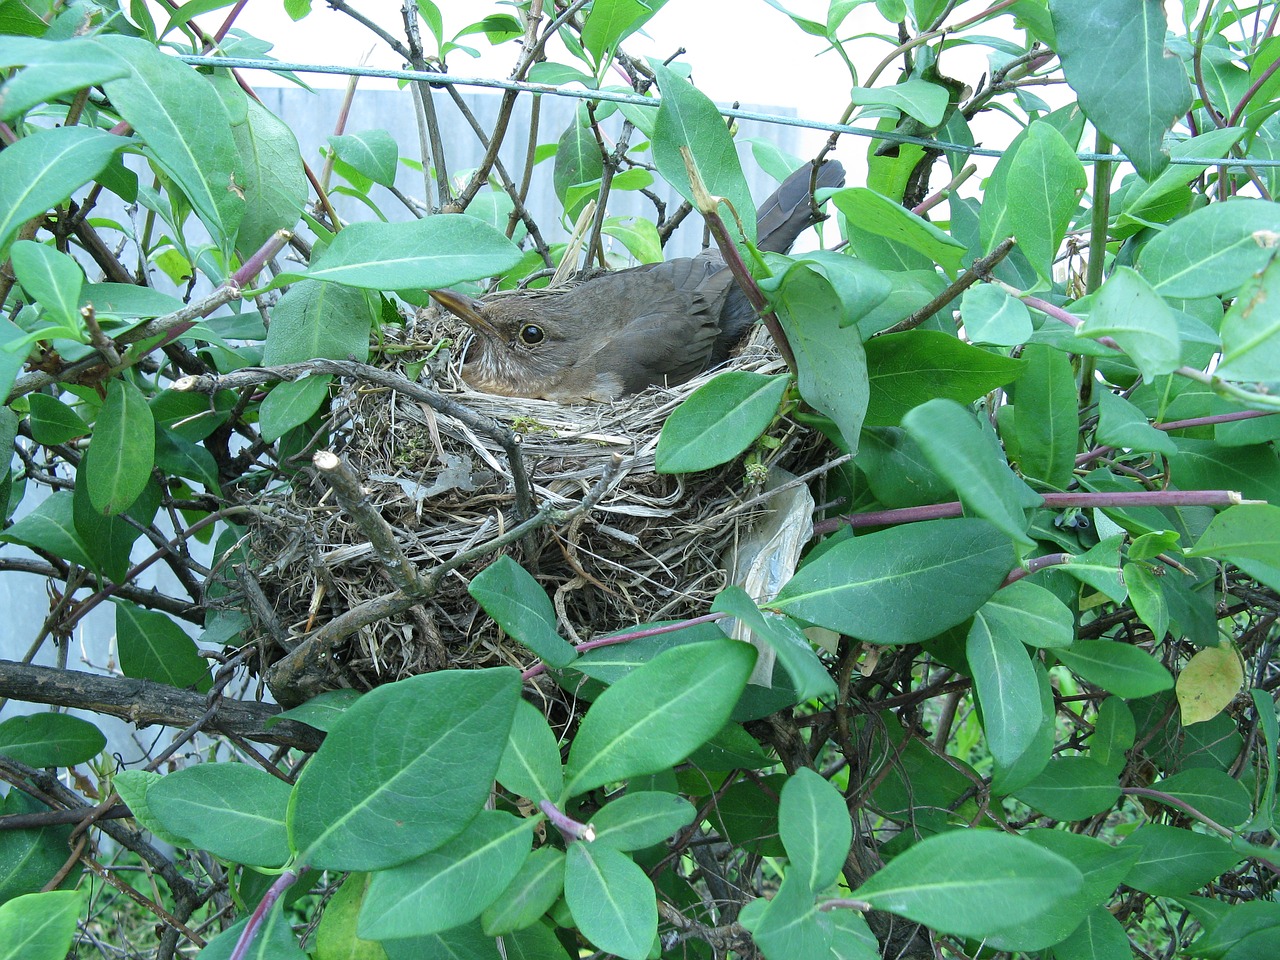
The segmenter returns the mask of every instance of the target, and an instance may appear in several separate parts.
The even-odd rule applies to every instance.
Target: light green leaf
[[[1078,756],[1053,757],[1039,776],[1013,793],[1015,797],[1048,817],[1063,821],[1082,820],[1110,809],[1118,800],[1121,794],[1116,771],[1103,766],[1090,757]]]
[[[532,851],[506,889],[482,913],[482,928],[487,935],[496,936],[528,927],[536,923],[559,899],[563,889],[565,855],[563,851],[551,846],[543,846]]]
[[[106,745],[106,738],[97,727],[88,721],[71,715],[42,712],[12,717],[0,723],[0,754],[33,768],[56,767],[68,767],[88,761],[99,754]]]
[[[922,254],[952,275],[959,273],[962,258],[966,250],[965,245],[934,225],[895,202],[867,188],[853,187],[840,190],[831,196],[832,203],[862,230],[890,239]],[[942,90],[944,103],[947,91]]]
[[[176,771],[149,785],[146,791],[146,801],[150,812],[169,833],[185,837],[194,845],[227,860],[266,867],[281,867],[290,856],[284,820],[290,794],[290,785],[260,769],[242,763],[220,762],[199,764]]]
[[[279,230],[292,230],[297,224],[308,195],[309,186],[305,175],[296,137],[291,129],[256,100],[246,97],[247,121],[233,125],[232,132],[238,152],[243,181],[239,184],[245,193],[246,207],[236,236],[236,246],[243,259],[251,256]]]
[[[1215,371],[1216,375],[1229,380],[1246,380],[1267,381],[1274,380],[1280,367],[1280,311],[1276,308],[1280,300],[1280,268],[1274,258],[1261,274],[1252,278],[1234,301],[1222,321],[1222,359]]]
[[[1049,489],[1064,490],[1073,478],[1074,459],[1079,443],[1079,421],[1075,375],[1066,353],[1043,344],[1027,344],[1021,356],[1029,364],[1014,387],[1016,445],[1019,470],[1024,477],[1038,481]]]
[[[810,769],[802,768],[789,778],[781,793],[779,808],[779,827],[782,841],[791,862],[791,871],[797,872],[811,890],[822,890],[834,884],[839,877],[852,841],[852,824],[849,810],[842,796],[832,784]]]
[[[1173,687],[1173,677],[1163,665],[1148,653],[1132,645],[1110,640],[1078,640],[1069,648],[1054,651],[1064,664],[1079,676],[1109,692],[1126,699],[1142,698]]]
[[[983,343],[1001,346],[1012,346],[1026,342],[1032,336],[1033,328],[1029,310],[1023,303],[996,284],[980,283],[967,288],[962,296],[960,309],[967,337],[972,343]]]
[[[0,533],[0,541],[16,543],[45,550],[56,556],[90,569],[94,568],[95,564],[74,523],[74,493],[62,489],[51,494],[30,513]]]
[[[890,86],[873,88],[853,87],[850,94],[850,103],[866,106],[890,107],[919,121],[927,127],[934,128],[942,123],[949,100],[949,94],[945,87],[920,79],[909,79]]]
[[[63,444],[75,438],[85,436],[91,433],[90,428],[75,410],[60,400],[43,393],[36,393],[29,396],[31,437],[38,443],[49,445]]]
[[[966,658],[971,671],[978,701],[982,708],[983,728],[993,761],[1006,768],[1012,767],[1035,740],[1043,722],[1038,679],[1027,650],[1016,633],[1006,631],[1004,622],[988,620],[984,615],[986,604],[975,615],[966,639]]]
[[[532,704],[522,699],[517,705],[507,744],[498,767],[496,778],[507,789],[537,803],[543,800],[557,800],[563,788],[563,775],[558,742],[544,715]]]
[[[979,614],[987,621],[993,631],[1017,638],[1026,645],[1041,648],[1056,648],[1069,646],[1075,638],[1074,616],[1069,608],[1051,591],[1023,578],[1002,588],[980,608]]]
[[[696,390],[672,412],[663,425],[655,455],[656,470],[660,473],[684,473],[707,469],[734,459],[756,441],[777,415],[779,403],[790,381],[786,375],[769,376],[742,370],[723,373]]]
[[[79,302],[84,276],[78,264],[70,257],[44,244],[21,239],[11,247],[10,252],[14,273],[26,292],[42,307],[49,319],[70,329],[79,329],[84,325],[79,309]]]
[[[661,791],[638,791],[628,793],[605,804],[593,817],[591,822],[595,830],[594,844],[607,846],[620,850],[640,850],[663,842],[694,821],[697,811],[691,803],[678,795]]]
[[[664,4],[667,0],[599,0],[590,6],[582,27],[582,44],[598,61],[607,51],[643,27]]]
[[[1177,220],[1146,244],[1138,256],[1137,270],[1158,294],[1165,297],[1191,298],[1223,295],[1234,291],[1267,266],[1275,256],[1275,237],[1280,234],[1280,211],[1275,203],[1247,197],[1212,203]]]
[[[1272,564],[1280,563],[1280,506],[1269,504],[1237,504],[1215,516],[1193,548],[1186,551],[1188,556],[1210,556],[1230,560],[1237,558],[1253,559]]]
[[[534,578],[509,556],[503,555],[474,577],[467,591],[509,635],[527,647],[550,666],[563,668],[577,657],[574,647],[558,635],[556,615],[550,599]]]
[[[399,147],[393,136],[384,129],[372,129],[348,134],[328,137],[328,142],[339,158],[376,183],[389,187],[394,184],[398,165]]]
[[[798,701],[836,695],[835,683],[799,627],[788,617],[763,613],[741,587],[729,585],[716,596],[711,608],[713,612],[726,611],[742,621],[757,639],[772,649],[790,678]]]
[[[130,71],[129,65],[90,39],[70,38],[52,41],[37,38],[7,35],[0,38],[0,59],[5,67],[22,66],[26,68],[7,78],[0,101],[0,120],[10,121],[40,103],[117,78],[127,76]],[[6,34],[11,27],[6,23]]]
[[[627,855],[611,848],[576,842],[569,845],[566,858],[565,899],[581,934],[599,949],[627,960],[645,960],[655,943],[657,932],[656,895],[652,884],[641,868]]]
[[[79,917],[85,907],[85,896],[77,891],[55,891],[29,894],[17,897],[0,905],[0,960],[63,960],[72,948]]]
[[[1087,183],[1083,165],[1063,136],[1051,123],[1041,120],[1030,124],[1025,140],[1017,150],[1007,174],[1007,191],[1018,201],[1010,205],[1008,215],[1009,228],[1038,274],[1047,281],[1052,281],[1052,267]]]
[[[1140,409],[1120,395],[1108,389],[1099,388],[1094,391],[1098,401],[1099,419],[1096,437],[1098,442],[1119,448],[1148,452],[1156,452],[1169,456],[1177,455],[1177,447],[1168,433],[1153,427]]]
[[[1127,352],[1147,380],[1175,371],[1181,364],[1182,349],[1177,320],[1166,302],[1139,273],[1125,266],[1118,266],[1096,295],[1089,316],[1076,330],[1076,336],[1098,339],[1109,335]]]

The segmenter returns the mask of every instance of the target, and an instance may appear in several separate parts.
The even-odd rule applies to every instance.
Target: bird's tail
[[[768,199],[761,204],[757,213],[757,246],[762,250],[780,253],[787,252],[800,234],[822,218],[816,215],[810,192],[810,184],[813,178],[813,163],[805,163],[789,176]],[[837,160],[827,160],[817,170],[816,187],[841,187],[845,181],[845,170]]]

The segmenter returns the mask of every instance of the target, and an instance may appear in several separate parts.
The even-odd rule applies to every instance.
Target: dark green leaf
[[[79,266],[71,257],[43,244],[27,240],[19,240],[12,245],[10,252],[14,273],[24,289],[43,310],[46,318],[71,330],[79,329],[83,323],[79,310],[80,293],[85,278]]]
[[[568,126],[559,141],[555,157],[553,184],[557,196],[565,208],[564,213],[570,222],[575,221],[588,201],[598,196],[603,167],[601,148],[592,129],[575,120]],[[592,185],[589,190],[584,186],[583,190],[570,197],[570,189],[579,185]]]
[[[38,443],[50,445],[62,444],[78,437],[86,436],[91,432],[89,427],[85,422],[70,406],[51,396],[41,393],[36,393],[29,396],[30,410],[30,426],[32,439]]]
[[[0,533],[0,541],[16,543],[50,552],[55,556],[68,560],[90,569],[96,566],[74,524],[74,496],[72,491],[55,491],[30,513]]]
[[[559,745],[544,715],[529,702],[521,700],[517,705],[507,744],[495,777],[507,789],[534,802],[558,799],[563,788],[563,777]]]
[[[967,619],[992,596],[1013,565],[1013,554],[1007,538],[997,528],[980,519],[929,520],[861,536],[837,544],[803,566],[769,606],[808,622],[873,643],[900,644],[922,642]],[[929,603],[919,603],[919,597],[930,597]]]
[[[1074,460],[1079,442],[1079,421],[1075,378],[1071,363],[1066,354],[1043,344],[1028,344],[1020,355],[1029,365],[1016,382],[1014,396],[1017,415],[1015,422],[1019,470],[1024,477],[1038,481],[1049,489],[1064,490],[1073,478]]]
[[[485,933],[494,936],[525,928],[537,922],[558,900],[563,890],[564,866],[564,852],[550,845],[534,849],[525,860],[519,871],[505,890],[482,914],[482,925]]]
[[[270,909],[259,928],[253,941],[243,955],[244,960],[307,960],[307,954],[302,951],[294,934],[289,920],[285,914],[281,902],[277,901]],[[230,960],[248,921],[246,916],[209,941],[198,956],[198,960]]]
[[[72,827],[68,825],[49,824],[38,828],[10,829],[0,832],[0,904],[22,895],[39,892],[65,863]],[[5,798],[0,799],[0,815],[29,814],[47,812],[48,808],[19,790],[10,790]],[[76,883],[78,871],[73,869],[64,882],[68,887]]]
[[[1133,403],[1108,389],[1097,389],[1096,393],[1099,409],[1099,421],[1096,435],[1098,442],[1116,447],[1148,452],[1157,452],[1169,456],[1177,455],[1177,447],[1166,431],[1156,429]]]
[[[317,412],[328,397],[331,377],[326,375],[304,377],[298,380],[278,383],[263,400],[259,408],[260,434],[265,442],[274,442],[290,430],[305,423]]]
[[[292,230],[299,220],[309,190],[295,135],[290,128],[253,98],[246,98],[247,112],[246,122],[233,125],[232,132],[239,156],[239,166],[243,180],[238,185],[245,191],[246,207],[236,238],[237,249],[243,258],[252,255],[279,230]]]
[[[86,483],[93,506],[104,515],[115,516],[127,510],[139,496],[150,478],[155,456],[155,423],[145,397],[140,390],[127,380],[115,379],[108,384],[106,401],[100,411],[89,448],[92,455],[84,467],[81,481]]]
[[[730,585],[718,594],[711,608],[713,612],[727,611],[744,623],[758,641],[768,645],[791,678],[798,700],[807,700],[818,697],[835,695],[836,689],[834,682],[803,633],[790,618],[763,613],[741,587]]]
[[[1134,717],[1127,703],[1119,696],[1106,697],[1100,704],[1094,722],[1094,730],[1088,742],[1090,758],[1109,770],[1117,774],[1123,769],[1127,761],[1126,752],[1134,745],[1136,732]]]
[[[1173,687],[1173,679],[1168,670],[1150,654],[1130,644],[1109,640],[1079,640],[1070,647],[1054,652],[1075,674],[1107,691],[1127,699],[1141,698]]]
[[[327,733],[331,731],[336,722],[361,695],[360,691],[345,689],[325,691],[299,705],[269,718],[263,726],[268,729],[276,722],[284,719],[295,720]]]
[[[832,784],[810,769],[802,768],[788,780],[781,793],[779,808],[779,827],[782,841],[791,864],[791,872],[798,873],[810,890],[820,891],[832,885],[839,877],[852,841],[852,828],[849,810],[841,794]]]
[[[364,291],[333,284],[303,281],[292,285],[272,311],[272,321],[264,349],[263,362],[272,366],[322,358],[343,360],[352,357],[362,361],[368,358],[370,328],[375,316],[373,299]]]
[[[1141,851],[1139,858],[1123,880],[1129,886],[1154,896],[1178,897],[1190,893],[1234,866],[1241,858],[1225,840],[1188,830],[1160,824],[1146,823],[1122,842],[1121,849],[1133,846]]]
[[[151,680],[177,687],[188,687],[199,683],[208,676],[208,662],[199,655],[195,642],[168,616],[118,600],[114,601],[116,608],[116,631],[121,670],[128,677]]]
[[[3,97],[0,101],[0,120],[9,121],[42,102],[54,100],[61,96],[117,78],[127,76],[130,71],[129,65],[92,40],[75,38],[52,42],[31,37],[9,36],[0,37],[0,58],[5,66],[22,66],[26,67],[6,80]],[[8,34],[12,31],[5,24],[4,33]]]
[[[92,723],[71,715],[43,712],[13,717],[0,723],[0,754],[31,767],[68,767],[88,761],[99,754],[106,745],[106,738]]]
[[[394,185],[398,165],[399,147],[393,136],[384,129],[372,129],[328,138],[328,142],[338,157],[374,182],[386,187]]]
[[[468,586],[468,591],[491,617],[512,637],[527,647],[550,666],[563,668],[577,657],[575,649],[558,634],[556,616],[550,598],[534,578],[509,556],[503,555],[477,575]]]
[[[1004,622],[988,620],[984,615],[986,604],[975,613],[966,641],[966,657],[972,673],[977,699],[982,708],[983,726],[988,746],[995,762],[1010,768],[1032,744],[1043,722],[1038,680],[1030,659],[1018,633],[1006,630]]]
[[[1066,821],[1082,820],[1110,809],[1120,797],[1120,790],[1115,772],[1102,766],[1089,757],[1077,756],[1055,757],[1037,778],[1015,792],[1014,796],[1034,809],[1053,819]]]
[[[663,425],[655,455],[656,470],[661,473],[683,473],[707,469],[734,459],[757,440],[778,413],[778,406],[790,380],[787,376],[767,376],[747,371],[727,371],[696,390],[672,412]]]
[[[1049,590],[1025,579],[1014,582],[1003,588],[984,604],[979,613],[993,631],[1017,638],[1025,645],[1042,648],[1056,648],[1068,646],[1074,641],[1074,618],[1072,612]]]
[[[1252,797],[1240,781],[1219,770],[1201,768],[1182,771],[1151,784],[1149,789],[1181,801],[1210,819],[1225,827],[1235,827],[1244,822],[1252,811]],[[1158,802],[1167,802],[1162,796],[1153,796]]]
[[[472,671],[445,671],[412,677],[373,689],[345,711],[298,779],[287,815],[291,844],[301,861],[317,868],[341,870],[377,870],[403,862],[441,845],[462,831],[481,809],[489,795],[519,696],[519,674],[513,668],[503,667]]]

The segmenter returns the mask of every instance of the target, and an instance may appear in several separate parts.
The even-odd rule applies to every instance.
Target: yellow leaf
[[[1187,725],[1211,719],[1227,707],[1241,689],[1244,679],[1244,666],[1241,656],[1233,643],[1224,640],[1216,647],[1202,649],[1193,656],[1179,675],[1176,685],[1176,694],[1181,710],[1182,725]]]

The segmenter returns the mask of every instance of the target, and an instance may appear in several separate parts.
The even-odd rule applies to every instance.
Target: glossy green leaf
[[[1123,540],[1123,534],[1116,534],[1099,542],[1087,551],[1072,558],[1062,569],[1067,573],[1103,594],[1118,604],[1127,599],[1127,591],[1121,570],[1120,547]]]
[[[1241,858],[1224,839],[1162,824],[1146,823],[1126,839],[1120,848],[1135,847],[1141,851],[1138,859],[1123,881],[1135,889],[1156,896],[1174,897],[1189,894],[1234,866]]]
[[[1015,424],[1019,472],[1025,477],[1039,482],[1049,489],[1064,490],[1073,478],[1074,459],[1079,443],[1079,419],[1075,377],[1068,355],[1043,344],[1027,344],[1021,355],[1028,365],[1016,382],[1014,397],[1017,414]]]
[[[686,645],[670,649],[616,681],[593,704],[581,722],[568,756],[566,794],[575,795],[608,782],[664,770],[685,757],[722,728],[745,685],[757,656],[753,646],[727,639]]]
[[[1009,207],[1009,226],[1020,247],[1042,279],[1051,280],[1053,264],[1087,183],[1083,165],[1063,136],[1052,124],[1042,120],[1030,124],[1024,141],[1014,156],[1007,174],[1007,189],[1018,201]]]
[[[468,592],[507,633],[532,651],[550,666],[563,668],[577,657],[574,647],[558,635],[556,615],[550,599],[534,578],[509,556],[503,555],[474,577],[468,587]]]
[[[387,130],[373,129],[329,137],[328,141],[337,156],[374,182],[387,187],[394,185],[399,159],[399,147],[394,137]]]
[[[177,847],[192,847],[192,842],[186,837],[167,830],[156,816],[151,813],[147,796],[151,787],[164,778],[161,774],[141,769],[121,770],[113,780],[113,785],[123,802],[128,806],[133,817],[139,825],[152,834],[159,840]]]
[[[1054,651],[1064,664],[1085,680],[1126,699],[1142,698],[1163,690],[1172,689],[1173,678],[1167,669],[1150,654],[1130,644],[1103,639],[1099,640],[1078,640],[1071,647]]]
[[[1096,437],[1099,443],[1121,448],[1147,452],[1156,452],[1169,456],[1176,455],[1177,447],[1167,432],[1155,428],[1135,405],[1118,394],[1106,389],[1097,389],[1095,393],[1098,401],[1099,419]]]
[[[77,263],[69,256],[47,245],[27,240],[21,240],[14,243],[10,249],[13,271],[23,288],[43,310],[48,320],[71,329],[77,329],[82,325],[79,304],[84,275]]]
[[[374,870],[405,862],[452,839],[476,816],[488,798],[519,695],[519,674],[513,668],[503,667],[472,671],[446,671],[416,676],[375,688],[346,710],[299,777],[288,812],[289,836],[300,861],[321,869]],[[371,736],[369,731],[384,731],[385,736]]]
[[[872,907],[903,916],[937,930],[966,936],[983,937],[1046,913],[1082,888],[1082,874],[1070,861],[1023,838],[990,830],[960,829],[927,838],[906,849],[850,895],[871,903]],[[992,903],[1000,904],[1000,910],[992,910]]]
[[[1029,310],[1021,301],[996,284],[979,283],[968,288],[962,296],[960,310],[967,338],[975,344],[991,344],[1003,346],[1011,346],[1024,343],[1032,336],[1033,328]]]
[[[1020,753],[1015,761],[1007,766],[997,762],[993,764],[991,787],[993,795],[1006,796],[1034,780],[1044,770],[1052,756],[1055,743],[1056,726],[1045,718],[1053,717],[1055,708],[1054,693],[1048,672],[1041,661],[1033,657],[1030,662],[1036,681],[1042,720],[1028,747]]]
[[[5,67],[20,66],[25,67],[6,80],[3,97],[0,101],[0,120],[10,121],[31,108],[64,95],[114,79],[128,75],[129,65],[92,40],[83,38],[66,38],[56,41],[7,35],[0,38],[0,59]]]
[[[111,35],[97,40],[132,66],[132,75],[107,82],[104,86],[113,106],[146,143],[150,157],[180,188],[221,246],[230,247],[245,211],[245,199],[239,187],[243,175],[227,109],[208,79],[173,57],[165,55],[150,43],[139,38]]]
[[[76,932],[78,919],[85,907],[85,896],[77,891],[52,891],[19,896],[0,905],[0,960],[63,960],[72,948]]]
[[[68,560],[90,569],[94,568],[94,562],[74,524],[74,496],[72,492],[63,490],[52,493],[31,512],[0,533],[0,541],[17,543],[47,551],[58,557]]]
[[[502,233],[481,220],[461,214],[442,214],[421,219],[395,223],[355,222],[341,231],[305,273],[310,279],[375,290],[437,289],[464,281],[500,274],[513,267],[522,258],[519,249]]]
[[[790,678],[798,700],[807,700],[823,696],[835,696],[836,687],[833,679],[798,626],[790,618],[763,613],[740,586],[730,585],[718,594],[711,607],[712,612],[728,612],[743,622],[757,639],[770,647]]]
[[[962,404],[973,402],[989,392],[1014,380],[1024,368],[1024,362],[985,351],[962,342],[952,335],[930,330],[913,330],[874,338],[866,344],[866,359],[870,382],[870,394],[866,418],[867,425],[897,425],[908,411],[934,398],[946,398]]]
[[[1079,98],[1079,103],[1095,126],[1123,150],[1140,174],[1151,180],[1169,161],[1162,142],[1165,134],[1192,106],[1191,90],[1182,62],[1165,48],[1167,25],[1163,5],[1113,0],[1050,0],[1058,52],[1068,82]],[[1114,70],[1117,64],[1126,65],[1124,70]]]
[[[188,687],[199,683],[208,676],[208,663],[198,652],[195,642],[168,615],[144,609],[127,601],[113,601],[116,608],[116,634],[121,670],[128,677],[151,680],[177,687]]]
[[[1038,680],[1027,651],[1016,632],[1007,630],[1005,622],[985,618],[986,604],[976,612],[966,639],[966,658],[971,671],[978,701],[982,708],[983,727],[993,760],[1004,767],[1011,767],[1033,742],[1043,722]]]
[[[1247,960],[1252,957],[1273,957],[1280,948],[1280,904],[1268,901],[1243,901],[1232,904],[1217,921],[1207,926],[1206,932],[1188,947],[1187,956],[1212,958],[1212,960]]]
[[[1274,564],[1280,562],[1280,506],[1269,504],[1237,504],[1215,516],[1193,548],[1186,551],[1188,556],[1210,556],[1230,560],[1237,558],[1252,559]]]
[[[403,864],[374,874],[366,901],[361,909],[357,932],[362,939],[379,940],[422,936],[448,930],[473,920],[500,895],[517,874],[529,853],[532,837],[531,822],[501,811],[484,810],[459,834],[438,848]]]
[[[598,196],[603,167],[601,148],[593,129],[574,118],[561,136],[556,150],[553,183],[557,197],[563,205],[566,218],[571,222],[576,220],[588,202]]]
[[[580,932],[599,949],[627,960],[645,960],[655,942],[657,933],[657,913],[655,892],[652,883],[641,868],[627,855],[611,848],[577,842],[570,844],[567,852],[564,891],[566,901]]]
[[[1127,763],[1127,751],[1135,744],[1136,728],[1133,715],[1127,703],[1121,697],[1111,696],[1106,698],[1099,704],[1097,714],[1094,720],[1094,730],[1088,742],[1090,758],[1117,775]]]
[[[963,244],[930,222],[906,209],[901,205],[865,187],[854,187],[841,190],[832,195],[832,203],[862,230],[890,239],[922,254],[952,275],[959,272],[965,248]]]
[[[42,827],[0,830],[0,905],[21,895],[40,892],[66,862],[72,826],[68,824],[47,824]],[[0,799],[0,816],[43,813],[49,808],[19,790],[10,790],[7,796]],[[77,881],[79,871],[73,868],[61,886],[69,890]]]
[[[88,721],[75,716],[45,712],[12,717],[0,723],[0,754],[31,767],[68,767],[88,761],[99,754],[106,745],[106,738],[97,727]]]
[[[88,435],[91,431],[89,427],[75,410],[60,400],[43,393],[36,393],[29,396],[30,410],[30,426],[32,439],[38,443],[50,445],[62,444],[76,438]]]
[[[290,128],[255,99],[246,97],[246,122],[233,125],[232,133],[239,156],[239,167],[243,181],[239,183],[246,197],[246,208],[238,229],[235,245],[243,258],[252,255],[279,230],[292,230],[298,222],[309,191],[296,137]]]
[[[906,644],[924,641],[967,619],[993,595],[1014,563],[1007,537],[986,521],[966,518],[918,522],[838,542],[802,567],[769,606],[805,621],[878,644]],[[918,597],[930,597],[930,603],[918,603]]]
[[[1082,820],[1110,809],[1121,797],[1116,772],[1103,767],[1090,757],[1078,756],[1062,756],[1053,758],[1037,778],[1013,793],[1015,797],[1032,808],[1053,819],[1065,821]]]
[[[641,28],[664,4],[666,0],[602,0],[592,4],[582,27],[582,45],[598,60],[611,48]]]
[[[92,455],[83,470],[82,482],[86,483],[93,506],[104,515],[115,516],[127,510],[139,496],[150,478],[154,464],[155,436],[154,419],[143,393],[126,379],[115,379],[108,384],[106,401],[100,411],[89,448]]]
[[[327,733],[331,731],[335,723],[362,695],[358,690],[344,689],[325,691],[297,706],[277,714],[266,721],[264,727],[268,729],[276,722],[284,719],[295,720]]]
[[[852,823],[848,807],[840,793],[832,784],[810,769],[802,768],[789,778],[781,793],[778,816],[781,838],[791,864],[791,871],[796,871],[810,889],[820,891],[834,884],[839,877],[852,841]]]
[[[537,922],[558,900],[563,890],[565,856],[563,851],[551,846],[543,846],[532,851],[506,889],[482,913],[482,926],[485,933],[494,936],[525,928]]]
[[[638,791],[628,793],[605,804],[593,817],[591,822],[595,830],[595,844],[612,847],[619,850],[638,850],[663,842],[694,821],[697,811],[690,802],[675,794],[658,791]]]
[[[1252,813],[1252,796],[1241,782],[1223,771],[1206,768],[1194,768],[1171,775],[1151,784],[1150,789],[1178,800],[1224,827],[1235,827],[1244,822]],[[1168,803],[1162,796],[1151,796],[1159,802]],[[1168,804],[1179,809],[1185,809],[1173,804]]]
[[[1154,180],[1132,187],[1125,195],[1120,220],[1121,225],[1137,221],[1163,221],[1184,211],[1191,198],[1187,184],[1201,175],[1209,167],[1199,164],[1169,164]],[[1171,160],[1227,156],[1232,146],[1244,136],[1245,131],[1237,126],[1211,130],[1203,134],[1173,143],[1168,147]]]
[[[1175,438],[1179,453],[1169,464],[1175,486],[1180,489],[1223,489],[1239,491],[1247,499],[1268,501],[1273,504],[1280,504],[1280,455],[1273,444],[1266,443],[1239,447],[1228,447],[1205,440]]]
[[[522,699],[517,704],[507,743],[497,770],[496,780],[509,790],[537,803],[543,800],[557,800],[563,788],[563,777],[559,744],[544,715],[530,703]]]
[[[856,453],[869,397],[867,368],[861,336],[856,326],[843,326],[844,307],[832,283],[814,270],[801,267],[788,271],[780,291],[778,316],[796,358],[798,389],[804,400],[835,423],[845,447],[851,453]]]
[[[230,861],[269,867],[281,867],[290,856],[284,820],[290,794],[290,785],[260,769],[242,763],[220,762],[199,764],[176,771],[161,778],[146,789],[147,805],[152,815],[170,832],[187,838],[192,844]]]
[[[655,454],[656,469],[660,473],[684,473],[707,469],[730,461],[742,453],[757,440],[777,415],[780,401],[790,381],[786,375],[769,376],[740,370],[725,372],[696,390],[674,410],[663,424]]]
[[[101,130],[80,126],[38,130],[7,147],[0,155],[0,251],[6,250],[10,242],[26,222],[64,200],[103,170],[126,141]]]
[[[854,87],[851,92],[850,99],[852,103],[860,105],[889,107],[913,118],[928,127],[936,127],[942,123],[949,100],[949,94],[945,87],[920,79],[908,79],[889,86],[872,88]]]
[[[263,363],[274,366],[320,358],[345,360],[351,356],[362,361],[368,358],[370,329],[375,317],[373,301],[365,291],[332,284],[304,281],[291,285],[272,312],[272,321],[264,348]]]
[[[1280,212],[1274,203],[1254,198],[1236,198],[1205,206],[1176,221],[1147,243],[1138,256],[1137,270],[1160,296],[1189,298],[1215,296],[1233,292],[1270,263],[1274,255],[1273,246],[1258,239],[1280,233]]]
[[[1170,605],[1164,593],[1161,579],[1152,568],[1142,563],[1128,563],[1123,570],[1129,595],[1129,600],[1139,618],[1151,629],[1153,636],[1163,639],[1169,628],[1171,617]],[[1155,569],[1164,571],[1163,567]]]
[[[356,931],[358,915],[366,895],[371,875],[366,873],[349,874],[326,904],[314,936],[309,942],[314,943],[315,960],[386,960],[386,953],[378,943],[360,938]]]
[[[1096,296],[1089,316],[1076,330],[1078,336],[1096,338],[1111,337],[1124,349],[1148,380],[1174,371],[1181,364],[1182,348],[1177,320],[1166,302],[1139,273],[1125,266],[1117,266]]]
[[[1016,542],[1030,548],[1034,542],[1027,534],[1028,519],[1025,510],[1040,503],[1042,499],[1011,471],[998,444],[978,423],[972,413],[954,401],[935,398],[908,412],[902,419],[903,427],[917,443],[936,472],[954,487],[967,512],[988,521]]]
[[[1132,952],[1129,936],[1124,927],[1109,910],[1102,906],[1094,908],[1068,937],[1053,946],[1054,960],[1131,960]]]
[[[978,611],[993,631],[1017,638],[1026,645],[1041,648],[1056,648],[1068,646],[1074,641],[1075,628],[1073,613],[1055,594],[1043,587],[1023,579],[1002,588]]]
[[[727,198],[740,221],[747,239],[754,241],[756,236],[756,209],[741,168],[733,139],[718,110],[708,97],[658,60],[649,59],[662,95],[652,139],[654,159],[663,178],[688,201],[693,202],[691,184],[681,147],[686,147],[695,168],[709,195]],[[733,235],[737,232],[732,213],[722,206],[719,211]]]

